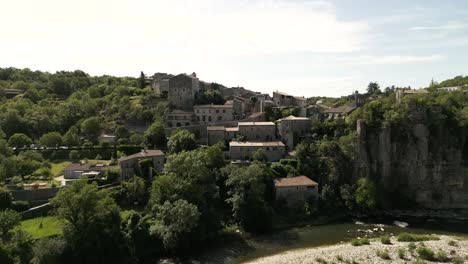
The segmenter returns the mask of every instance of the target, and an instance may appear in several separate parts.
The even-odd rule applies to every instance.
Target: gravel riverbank
[[[468,241],[454,237],[441,235],[443,236],[438,236],[439,240],[435,240],[420,242],[413,242],[410,247],[410,242],[399,242],[396,237],[391,237],[391,244],[384,244],[378,239],[371,239],[369,245],[355,246],[348,242],[336,245],[314,248],[288,251],[278,254],[249,261],[244,263],[254,264],[305,263],[397,263],[411,263],[420,258],[419,248],[429,248],[434,252],[435,258],[430,263],[438,263],[437,255],[440,261],[446,255],[444,262],[461,263],[468,263]],[[385,253],[378,256],[378,252],[388,252],[389,259],[386,259]],[[417,248],[410,249],[412,246]],[[417,262],[421,264],[426,262]]]

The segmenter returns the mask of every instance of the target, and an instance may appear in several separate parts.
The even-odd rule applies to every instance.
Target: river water
[[[215,250],[206,255],[199,258],[197,262],[202,263],[209,263],[216,264],[220,263],[237,264],[263,257],[273,255],[290,250],[310,248],[343,243],[357,237],[378,237],[384,234],[397,234],[401,232],[423,233],[428,234],[452,235],[468,239],[468,222],[459,221],[447,222],[439,222],[431,220],[424,221],[413,224],[406,228],[402,228],[389,224],[352,222],[295,228],[266,235],[249,238],[244,241]]]

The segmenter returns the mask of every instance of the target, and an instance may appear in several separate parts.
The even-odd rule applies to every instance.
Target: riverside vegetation
[[[388,87],[382,92],[376,83],[369,85],[368,96],[381,96],[367,103],[344,119],[327,120],[313,124],[310,130],[311,137],[304,140],[295,147],[296,158],[266,164],[260,152],[256,154],[251,165],[244,167],[231,166],[224,158],[225,144],[200,148],[196,143],[196,136],[185,130],[176,130],[172,135],[165,135],[162,121],[167,102],[164,98],[154,96],[144,78],[102,76],[92,77],[81,71],[48,73],[24,69],[0,68],[0,90],[17,89],[23,93],[12,98],[2,97],[0,103],[0,180],[14,179],[15,184],[31,183],[44,178],[51,181],[53,165],[67,160],[94,159],[109,159],[113,164],[120,155],[141,147],[160,148],[168,151],[167,162],[163,173],[151,178],[146,169],[142,169],[138,175],[114,188],[99,190],[98,185],[114,181],[118,172],[110,171],[106,181],[91,181],[81,180],[62,190],[50,201],[53,209],[51,213],[60,224],[60,232],[39,232],[31,230],[17,212],[30,206],[14,202],[4,188],[0,188],[0,228],[1,232],[0,263],[137,263],[148,257],[183,256],[196,253],[202,248],[222,239],[238,236],[236,230],[253,234],[269,232],[277,228],[309,223],[321,215],[365,213],[384,208],[393,198],[389,195],[383,196],[386,187],[376,178],[350,174],[354,169],[356,157],[356,120],[365,120],[370,133],[390,126],[399,128],[396,140],[405,140],[410,133],[408,127],[413,108],[438,106],[441,110],[438,115],[431,115],[429,121],[432,126],[444,126],[453,137],[447,144],[460,148],[465,161],[468,156],[468,117],[467,94],[462,92],[442,93],[434,92],[423,98],[407,96],[400,105],[395,100],[395,87]],[[310,201],[288,209],[282,201],[275,201],[273,183],[274,177],[308,175],[320,184],[320,204]],[[363,238],[348,245],[338,245],[334,252],[350,252],[352,248],[370,248],[373,252],[366,255],[378,257],[374,247],[379,244],[380,256],[397,259],[404,242],[391,238],[391,244],[384,244]],[[107,144],[99,143],[96,137],[103,131],[116,133],[118,140],[117,152]],[[130,126],[148,125],[148,129],[143,135],[126,129]],[[449,246],[445,239],[424,241],[426,246]],[[395,203],[406,208],[415,208],[416,202],[409,199]],[[468,84],[467,77],[458,77],[446,83]],[[419,244],[412,252],[424,251]],[[349,98],[345,97],[336,102],[346,103]],[[148,162],[141,162],[140,166],[147,169]],[[44,228],[45,221],[38,224],[37,229]],[[456,240],[461,249],[465,242]],[[123,217],[121,210],[130,210]],[[409,250],[400,255],[409,256]],[[434,90],[439,86],[435,85],[428,89]],[[410,239],[422,239],[409,235]],[[32,145],[46,148],[35,149]],[[69,148],[58,149],[57,145]]]

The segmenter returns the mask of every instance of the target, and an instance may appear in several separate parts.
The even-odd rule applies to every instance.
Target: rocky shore
[[[399,242],[396,237],[390,237],[390,244],[385,244],[379,239],[371,239],[369,245],[354,246],[350,243],[342,243],[337,245],[306,249],[287,251],[274,255],[253,260],[245,263],[253,264],[306,263],[404,263],[410,263],[418,261],[414,263],[425,263],[424,258],[421,254],[422,249],[428,249],[434,253],[432,260],[428,252],[431,263],[443,262],[462,263],[468,263],[468,240],[442,235],[444,236],[438,236],[439,240],[434,240],[419,242]]]

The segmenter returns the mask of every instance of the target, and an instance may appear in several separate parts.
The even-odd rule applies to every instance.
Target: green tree
[[[122,182],[122,191],[124,192],[125,200],[128,204],[132,205],[136,204],[143,205],[146,203],[147,193],[145,183],[143,179],[137,176],[134,176],[129,180],[125,182]]]
[[[145,136],[147,141],[149,145],[158,148],[165,148],[166,146],[167,141],[164,127],[161,122],[154,122],[145,132],[144,136]]]
[[[140,78],[139,76],[138,82],[139,88],[143,89],[144,88],[146,87],[146,77],[143,71],[140,72]]]
[[[67,146],[79,146],[80,144],[80,138],[78,134],[78,129],[74,126],[72,126],[63,137],[63,143]]]
[[[162,241],[166,250],[174,250],[181,247],[183,248],[190,247],[190,245],[185,238],[189,233],[195,229],[200,218],[200,213],[196,205],[190,203],[185,200],[177,200],[172,203],[168,201],[161,205],[158,205],[153,208],[155,217],[150,227],[150,233],[159,237]]]
[[[253,153],[253,157],[252,155],[253,160],[263,162],[267,162],[268,160],[268,158],[264,149],[259,149]]]
[[[14,231],[9,244],[10,252],[14,259],[16,263],[30,263],[33,254],[32,249],[34,242],[33,238],[27,233],[21,229],[19,229]]]
[[[64,256],[64,252],[66,247],[66,241],[62,238],[46,237],[40,239],[34,243],[33,250],[33,257],[31,261],[32,264],[59,264],[67,262]]]
[[[360,178],[357,182],[357,186],[355,195],[355,199],[357,206],[364,210],[370,209],[374,209],[376,207],[377,201],[377,196],[376,187],[374,182],[367,178]]]
[[[229,175],[225,185],[229,188],[227,202],[232,206],[233,218],[238,223],[248,232],[264,232],[272,229],[272,220],[273,212],[270,203],[273,200],[272,195],[273,184],[272,182],[271,173],[265,165],[255,163],[247,167],[238,167],[230,166],[223,170]]]
[[[89,118],[84,120],[81,125],[81,131],[86,135],[91,138],[95,138],[95,137],[99,136],[99,135],[101,131],[101,123],[97,117],[91,117]]]
[[[51,132],[44,134],[39,140],[40,144],[43,146],[49,147],[53,147],[60,146],[62,143],[62,136],[57,132]]]
[[[142,134],[136,133],[130,136],[130,142],[134,145],[142,145],[144,144],[146,140],[144,136]]]
[[[0,228],[2,241],[8,241],[10,237],[9,234],[10,230],[11,230],[20,223],[21,219],[21,216],[15,211],[10,209],[6,209],[2,211],[0,211]]]
[[[379,84],[376,82],[370,82],[367,88],[367,93],[370,94],[376,94],[381,93]]]
[[[79,162],[80,158],[80,154],[78,150],[71,150],[69,153],[69,159],[73,162]]]
[[[128,129],[124,126],[121,125],[116,128],[115,133],[118,139],[127,138],[129,137],[129,133]]]
[[[10,207],[12,202],[12,197],[10,193],[6,188],[2,187],[0,187],[0,210],[3,210]]]
[[[96,183],[88,184],[86,180],[78,180],[66,188],[61,189],[57,195],[50,202],[59,218],[66,220],[66,224],[63,230],[63,234],[68,246],[72,249],[72,255],[75,262],[82,263],[99,263],[114,262],[118,263],[123,261],[122,256],[125,252],[120,230],[120,209],[111,197],[109,192],[105,190],[99,190]]]
[[[8,143],[11,147],[21,148],[25,146],[28,147],[32,144],[32,140],[26,135],[21,133],[15,133],[9,138]]]
[[[168,144],[168,149],[169,153],[178,153],[183,151],[187,151],[195,149],[197,146],[195,138],[195,135],[186,130],[180,130],[174,134],[170,136],[170,137],[167,144]]]

